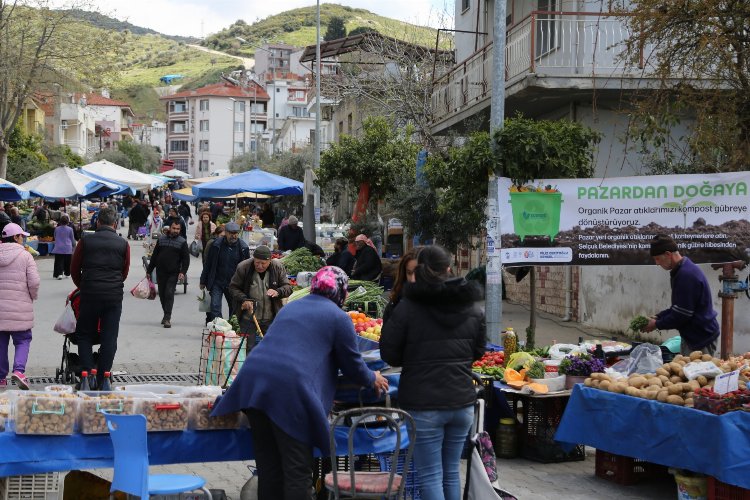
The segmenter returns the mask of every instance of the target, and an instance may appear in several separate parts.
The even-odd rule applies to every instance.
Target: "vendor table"
[[[17,435],[12,432],[0,432],[0,477],[69,470],[113,467],[113,448],[109,434],[94,435],[42,436]],[[149,432],[148,443],[150,465],[252,460],[254,456],[251,431],[247,428],[235,430]],[[383,453],[394,449],[396,439],[382,438],[373,441],[366,429],[357,430],[355,454]],[[346,428],[336,429],[337,450],[345,454],[347,449]],[[402,431],[402,448],[408,446],[408,437],[404,437],[405,427]]]
[[[689,408],[588,388],[578,384],[573,391],[555,437],[558,442],[564,443],[566,447],[573,443],[582,443],[612,453],[640,459],[670,467],[685,469],[713,476],[723,482],[750,489],[750,415],[740,411],[732,412],[719,416]]]

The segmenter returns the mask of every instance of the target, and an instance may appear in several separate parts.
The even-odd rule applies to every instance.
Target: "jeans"
[[[253,430],[252,436],[258,472],[258,500],[311,500],[313,496],[312,482],[313,462],[313,451],[311,446],[294,439],[273,423],[266,413],[256,409],[249,409],[244,411]]]
[[[119,333],[119,327],[122,309],[122,298],[113,299],[81,294],[79,314],[76,336],[82,369],[87,371],[95,367],[97,368],[97,380],[99,387],[103,380],[105,371],[111,371],[117,347],[117,340]],[[97,343],[101,344],[97,366],[94,365],[92,346]]]
[[[12,337],[15,348],[15,352],[13,366],[13,370],[24,374],[28,357],[32,335],[32,330],[30,330],[16,332],[6,331],[0,331],[0,380],[5,380],[10,370],[8,355],[9,342]]]
[[[157,271],[157,276],[158,294],[165,318],[171,319],[171,315],[173,307],[177,281],[178,279],[178,274],[160,275]]]
[[[229,292],[228,287],[215,284],[210,291],[211,301],[211,311],[208,320],[209,322],[215,318],[222,318],[222,298],[226,298],[228,306],[228,318],[232,316],[233,312],[233,300]]]
[[[71,264],[72,254],[55,254],[54,258],[54,262],[53,277],[56,278],[61,275],[70,276],[71,272],[70,269]]]
[[[459,469],[460,457],[474,419],[474,405],[454,410],[410,411],[416,425],[416,441],[414,449],[414,462],[418,475],[422,500],[459,500],[461,495]]]

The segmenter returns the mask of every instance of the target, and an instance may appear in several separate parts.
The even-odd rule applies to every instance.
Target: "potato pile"
[[[694,392],[702,387],[713,387],[714,380],[699,375],[695,380],[688,381],[683,371],[684,366],[688,363],[695,361],[703,361],[712,362],[724,372],[732,371],[742,367],[742,363],[736,359],[724,361],[698,351],[694,351],[688,356],[677,355],[672,362],[666,363],[653,374],[635,374],[625,378],[616,379],[605,373],[594,373],[583,382],[585,386],[641,398],[658,401],[681,406],[694,407]],[[746,371],[740,375],[739,389],[744,389],[748,380]]]
[[[155,400],[143,400],[142,411],[147,420],[147,431],[177,431],[186,430],[188,419],[187,402],[181,399],[167,398]]]
[[[241,414],[237,412],[222,416],[216,417],[210,417],[213,407],[214,398],[197,398],[190,401],[190,413],[189,426],[191,429],[202,430],[227,429],[237,429],[240,425],[240,418]]]
[[[48,435],[68,435],[73,434],[76,421],[78,399],[75,395],[63,393],[37,393],[18,396],[15,408],[15,430],[17,434]]]
[[[107,411],[118,414],[136,414],[136,402],[133,398],[114,393],[93,396],[83,395],[79,410],[80,418],[80,429],[82,434],[106,434],[108,431],[105,418],[102,411]]]

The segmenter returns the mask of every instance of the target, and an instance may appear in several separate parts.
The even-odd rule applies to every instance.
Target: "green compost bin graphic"
[[[548,236],[552,242],[559,231],[562,196],[560,192],[541,192],[529,191],[527,192],[510,192],[510,198],[514,227],[514,231],[522,241],[528,236]]]

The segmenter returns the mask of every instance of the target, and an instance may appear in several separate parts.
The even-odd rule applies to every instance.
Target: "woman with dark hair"
[[[402,366],[399,388],[399,405],[413,416],[416,424],[417,436],[414,451],[415,468],[419,471],[421,497],[426,500],[458,500],[460,496],[459,463],[463,446],[473,421],[476,395],[472,378],[471,366],[485,351],[486,339],[484,314],[476,302],[482,297],[478,284],[451,276],[451,254],[441,247],[435,245],[423,247],[417,258],[414,283],[407,283],[401,300],[382,330],[380,341],[380,352],[383,360],[393,366]]]
[[[417,265],[417,257],[422,247],[417,246],[411,249],[404,254],[399,261],[396,274],[389,297],[389,301],[383,313],[383,323],[387,322],[396,306],[402,298],[404,285],[408,282],[413,283],[415,280],[415,272]]]
[[[208,240],[205,244],[203,253],[202,258],[204,265],[207,257],[208,252],[204,249],[210,248],[214,241],[220,237],[224,236],[225,228],[223,224],[218,226],[212,223],[212,226],[215,226],[213,232]]]
[[[212,235],[216,229],[216,224],[211,221],[211,217],[209,211],[204,211],[200,213],[199,220],[195,230],[194,240],[202,242],[202,251],[205,259],[205,252],[208,241],[212,239]]]
[[[341,308],[347,294],[348,276],[338,267],[326,266],[312,278],[310,295],[284,306],[274,320],[264,338],[252,351],[226,393],[215,406],[211,416],[219,416],[243,410],[250,422],[258,472],[258,500],[309,500],[312,496],[313,447],[329,453],[328,415],[332,407],[339,368],[350,379],[364,386],[373,387],[380,393],[388,390],[388,382],[380,373],[369,370],[356,347],[354,330],[350,318]]]
[[[68,214],[62,214],[57,226],[54,231],[54,247],[51,252],[54,256],[53,278],[60,280],[64,277],[70,277],[71,272],[70,268],[72,255],[76,245],[76,241],[73,227],[69,224],[70,220]]]

